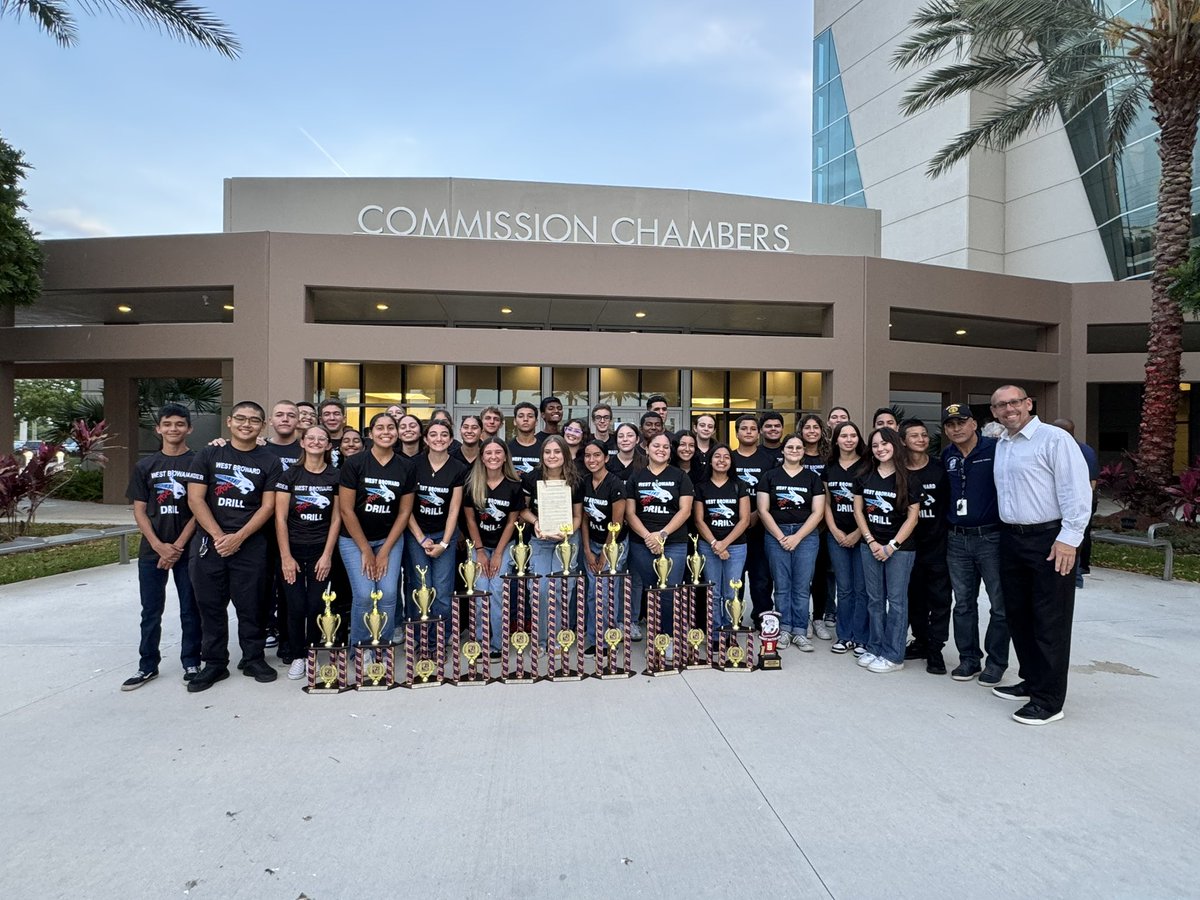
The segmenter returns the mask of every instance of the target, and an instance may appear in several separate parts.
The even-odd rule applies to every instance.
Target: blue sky
[[[30,222],[45,238],[220,231],[223,177],[444,176],[688,188],[799,199],[809,198],[812,1],[753,0],[737,3],[676,2],[536,3],[532,2],[416,4],[354,0],[336,4],[311,0],[212,0],[204,4],[235,29],[244,48],[238,61],[173,41],[131,21],[80,15],[80,45],[63,50],[28,21],[0,18],[0,133],[35,166],[26,183]]]

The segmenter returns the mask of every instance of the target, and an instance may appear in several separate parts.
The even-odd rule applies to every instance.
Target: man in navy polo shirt
[[[978,425],[968,404],[956,403],[943,408],[942,431],[951,443],[942,452],[942,461],[949,481],[950,499],[946,515],[949,526],[947,538],[947,561],[955,599],[953,613],[954,636],[960,663],[950,674],[956,681],[970,681],[978,676],[981,684],[998,685],[1008,665],[1010,636],[1006,618],[1000,576],[1000,519],[993,469],[997,440],[978,434]],[[985,586],[992,608],[984,639],[987,666],[981,666],[983,655],[980,648],[978,597],[981,578]]]

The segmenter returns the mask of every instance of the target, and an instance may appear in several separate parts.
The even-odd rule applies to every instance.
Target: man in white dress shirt
[[[1087,466],[1075,440],[1065,431],[1040,421],[1032,412],[1032,401],[1021,387],[1006,384],[991,396],[991,411],[1005,428],[996,448],[995,479],[1001,522],[1001,579],[1009,627],[1019,662],[1022,682],[992,689],[1001,698],[1027,702],[1012,717],[1022,724],[1041,725],[1061,719],[1067,684],[1075,589],[1074,571],[1076,554],[1092,511]]]

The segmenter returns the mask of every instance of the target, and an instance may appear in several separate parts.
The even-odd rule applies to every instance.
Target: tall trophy
[[[622,529],[618,523],[608,523],[608,539],[602,548],[609,570],[596,575],[595,600],[595,633],[596,637],[594,677],[607,680],[633,677],[632,665],[632,612],[630,574],[617,572],[622,550],[617,538]]]
[[[565,524],[559,527],[562,538],[556,551],[562,564],[562,575],[568,575],[572,571],[577,551],[571,541],[572,527],[570,524]]]
[[[531,553],[529,545],[524,542],[525,523],[518,520],[515,524],[517,532],[517,542],[513,545],[511,553],[515,572],[517,577],[525,576]]]
[[[546,646],[549,655],[547,679],[551,681],[577,681],[585,677],[583,670],[584,643],[586,638],[586,593],[584,577],[570,575],[577,552],[570,539],[572,525],[562,524],[558,531],[564,536],[555,552],[562,562],[563,572],[545,577],[547,592],[547,639],[554,644]],[[576,623],[574,629],[569,625],[572,617]]]
[[[416,566],[420,585],[412,591],[412,600],[418,611],[418,618],[405,620],[403,624],[405,639],[405,676],[401,686],[412,689],[436,686],[443,682],[445,667],[445,618],[441,616],[430,616],[430,611],[437,596],[437,588],[430,587],[427,582],[428,566]]]
[[[744,602],[739,595],[742,585],[741,580],[732,580],[728,583],[733,593],[725,603],[725,608],[729,615],[731,624],[720,629],[717,667],[726,672],[748,672],[754,665],[753,631],[741,625],[744,608]],[[741,645],[744,639],[746,646]]]
[[[332,612],[332,605],[337,595],[328,584],[322,595],[325,606],[324,612],[315,617],[322,640],[309,646],[306,661],[307,684],[302,688],[309,694],[339,693],[350,689],[348,678],[348,650],[346,645],[336,643],[342,617]],[[321,653],[326,654],[326,662],[321,663]]]
[[[647,591],[647,641],[646,656],[647,666],[643,673],[653,677],[676,674],[680,671],[675,646],[675,635],[662,631],[662,606],[665,598],[671,604],[672,618],[677,629],[680,623],[678,613],[678,592],[667,584],[673,563],[662,551],[651,564],[658,579],[658,585]],[[659,545],[664,552],[666,545]]]
[[[773,609],[763,613],[761,619],[759,657],[757,666],[758,670],[778,670],[782,668],[780,657],[777,650],[780,633],[780,622],[779,613]]]
[[[692,551],[688,556],[686,560],[687,568],[691,576],[691,585],[697,585],[701,584],[701,578],[705,565],[705,561],[703,556],[698,549],[698,535],[691,535],[690,539],[692,546]]]
[[[358,691],[390,690],[396,687],[395,678],[395,643],[383,640],[383,634],[388,625],[389,617],[387,613],[379,610],[379,603],[384,593],[376,588],[371,593],[372,608],[362,616],[370,638],[355,645],[355,663]],[[366,662],[368,653],[372,659]]]
[[[611,521],[607,526],[608,538],[602,548],[603,554],[609,568],[608,574],[616,575],[620,558],[620,546],[617,539],[622,529],[622,525]]]
[[[518,537],[511,550],[514,566],[514,574],[502,576],[501,657],[501,672],[499,680],[508,684],[532,684],[539,674],[541,646],[540,621],[541,596],[539,577],[526,572],[531,548],[523,541],[525,523],[518,521],[516,525]]]
[[[652,568],[658,579],[657,589],[662,590],[668,588],[668,580],[673,567],[673,561],[665,555],[665,545],[660,545],[660,554],[653,559]]]
[[[686,640],[686,648],[681,647],[684,657],[684,668],[690,670],[712,668],[711,646],[715,638],[713,631],[713,616],[711,599],[714,586],[711,582],[701,581],[706,561],[698,548],[698,536],[691,536],[692,552],[687,558],[687,565],[692,580],[680,586],[680,601],[676,608],[676,614],[683,617],[677,628],[677,633],[682,633]],[[699,608],[704,609],[702,622],[698,613]]]
[[[476,549],[472,540],[466,540],[467,559],[457,567],[465,587],[465,593],[454,596],[452,601],[450,635],[452,664],[450,682],[456,685],[483,685],[488,683],[491,675],[487,649],[490,645],[491,635],[489,609],[490,593],[475,590],[475,585],[479,572],[479,566],[475,561]],[[461,611],[465,603],[467,610],[467,620],[465,632],[462,626]]]

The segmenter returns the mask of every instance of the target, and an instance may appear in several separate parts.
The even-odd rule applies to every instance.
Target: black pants
[[[1092,507],[1091,512],[1078,553],[1078,567],[1080,572],[1090,573],[1091,564],[1092,536],[1092,519],[1098,510],[1098,494],[1093,490],[1092,497]]]
[[[288,646],[288,626],[289,618],[286,607],[286,595],[282,578],[281,559],[272,519],[265,527],[262,533],[266,541],[266,572],[264,576],[259,619],[265,631],[275,633],[279,639],[279,647],[281,651]]]
[[[773,608],[773,583],[764,541],[768,536],[760,522],[746,531],[747,558],[743,582],[749,587],[752,605],[752,616],[755,627],[761,625],[761,617],[763,613]]]
[[[323,542],[318,544],[290,544],[291,553],[298,566],[295,584],[283,583],[287,611],[288,629],[287,656],[289,660],[304,658],[310,645],[320,641],[320,633],[316,623],[316,617],[323,612],[324,606],[322,596],[330,580],[318,580],[315,575],[316,566],[325,546]]]
[[[260,533],[251,535],[233,556],[221,558],[212,545],[212,539],[205,533],[199,531],[192,539],[190,572],[201,620],[202,638],[201,657],[204,663],[219,666],[229,666],[228,604],[232,600],[238,619],[238,638],[243,660],[248,661],[264,659],[265,632],[260,617],[263,583],[266,572],[266,540]]]
[[[812,619],[813,623],[826,618],[833,619],[832,610],[828,608],[831,595],[829,576],[832,570],[829,550],[825,536],[827,531],[822,527],[817,530],[819,545],[811,586]]]
[[[909,610],[909,622],[915,642],[931,652],[940,652],[948,641],[952,604],[952,591],[947,560],[946,541],[944,537],[927,546],[918,546],[908,588]]]
[[[1007,529],[1002,530],[1000,543],[1001,577],[1007,620],[1019,664],[1020,676],[1028,687],[1031,702],[1052,712],[1060,712],[1064,703],[1067,686],[1075,593],[1075,574],[1059,575],[1047,558],[1058,532],[1056,528],[1033,534],[1019,534]]]

